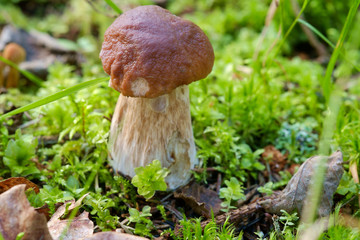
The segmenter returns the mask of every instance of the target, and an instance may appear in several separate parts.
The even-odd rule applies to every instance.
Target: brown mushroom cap
[[[23,47],[15,43],[10,43],[4,48],[3,57],[5,58],[17,64],[18,64],[24,61],[26,57],[26,53]]]
[[[176,16],[172,14],[168,11],[158,6],[141,6],[126,12],[117,18],[107,30],[105,34],[100,57],[102,61],[104,70],[111,76],[110,86],[121,93],[125,96],[154,98],[164,94],[170,93],[174,89],[181,85],[188,84],[192,82],[206,77],[212,70],[214,59],[214,54],[212,46],[207,37],[199,27],[193,23]]]

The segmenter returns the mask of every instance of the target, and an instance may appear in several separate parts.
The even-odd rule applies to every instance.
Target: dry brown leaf
[[[46,204],[40,207],[34,209],[37,211],[37,212],[42,214],[45,215],[46,219],[49,220],[50,220],[50,208],[48,204]],[[56,210],[61,206],[64,204],[62,203],[56,203],[55,206],[55,210]]]
[[[64,220],[57,219],[49,221],[48,226],[51,235],[55,240],[60,239],[68,240],[75,239],[82,239],[93,234],[94,223],[88,218],[89,213],[85,211],[84,212],[79,215],[79,216],[74,218],[71,220],[66,219]]]
[[[215,216],[218,215],[221,209],[221,200],[216,192],[206,188],[200,185],[195,182],[191,183],[191,184],[184,187],[178,191],[174,193],[174,197],[177,198],[183,199],[186,203],[188,205],[198,214],[205,216],[207,218],[211,218],[211,208]]]
[[[39,193],[39,189],[37,185],[23,177],[11,177],[13,178],[9,178],[0,182],[0,193],[2,193],[17,185],[24,184],[26,185],[26,189],[33,188],[36,193]]]
[[[77,207],[81,205],[82,200],[88,195],[86,194],[77,201],[75,202],[74,200],[68,201],[63,205],[58,208],[58,209],[51,218],[47,225],[50,233],[53,239],[59,239],[63,233],[62,239],[66,240],[77,239],[82,239],[93,234],[94,223],[88,218],[89,213],[85,211],[76,217],[71,220],[67,219],[61,220],[65,213],[68,213]]]
[[[85,238],[84,240],[146,240],[147,238],[137,236],[129,234],[113,232],[99,232],[90,237]]]
[[[293,176],[284,190],[276,194],[271,198],[262,202],[261,204],[266,211],[277,214],[281,214],[280,210],[291,212],[296,209],[301,214],[308,190],[312,180],[311,180],[316,171],[317,166],[322,158],[321,156],[315,156],[306,160],[300,167],[297,173]],[[333,195],[338,186],[344,170],[342,166],[343,159],[340,150],[328,157],[327,166],[327,170],[323,187],[323,192],[318,209],[318,213],[320,217],[326,216],[330,214],[333,201]]]
[[[39,239],[48,240],[52,239],[46,225],[46,218],[44,215],[37,213],[27,200],[25,193],[25,189],[26,185],[22,184],[13,187],[9,190],[5,192],[0,195],[0,231],[5,240],[14,240],[19,233],[24,232],[24,236],[21,240],[37,240]]]

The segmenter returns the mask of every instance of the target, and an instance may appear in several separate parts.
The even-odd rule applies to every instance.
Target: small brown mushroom
[[[6,66],[4,62],[0,61],[0,88],[4,87],[4,72],[5,66]],[[0,51],[0,56],[2,56],[2,54]]]
[[[18,64],[24,61],[26,57],[26,53],[24,49],[19,45],[15,43],[9,43],[4,49],[2,56],[6,59],[16,64]],[[14,88],[18,86],[19,79],[20,75],[17,69],[14,68],[8,65],[9,69],[6,79],[6,88]],[[0,87],[4,86],[5,85],[4,78],[4,73],[7,66],[7,65],[0,61]]]
[[[110,130],[109,149],[114,169],[132,177],[135,175],[134,168],[141,166],[146,166],[157,158],[162,163],[162,167],[168,168],[171,172],[166,179],[169,189],[174,189],[187,183],[191,175],[190,170],[199,164],[196,153],[193,135],[189,105],[189,90],[187,85],[194,81],[204,78],[211,72],[214,60],[214,54],[212,46],[207,37],[200,28],[191,22],[183,19],[158,6],[141,6],[126,12],[117,18],[111,26],[106,31],[100,55],[104,69],[111,77],[110,86],[121,93],[116,106]]]

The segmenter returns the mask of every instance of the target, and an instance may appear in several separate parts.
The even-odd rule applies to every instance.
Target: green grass
[[[100,83],[109,80],[109,77],[103,77],[105,78],[100,78],[83,82],[83,83],[78,84],[71,87],[63,90],[59,92],[43,98],[39,100],[22,107],[16,109],[0,116],[0,121],[4,120],[7,118],[20,113],[31,110],[38,107],[45,105],[60,99],[74,93],[78,91]]]

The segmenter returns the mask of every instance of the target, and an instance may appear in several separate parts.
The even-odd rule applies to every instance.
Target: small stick
[[[221,173],[218,173],[217,177],[216,192],[219,194],[221,186],[222,181],[222,177]]]

